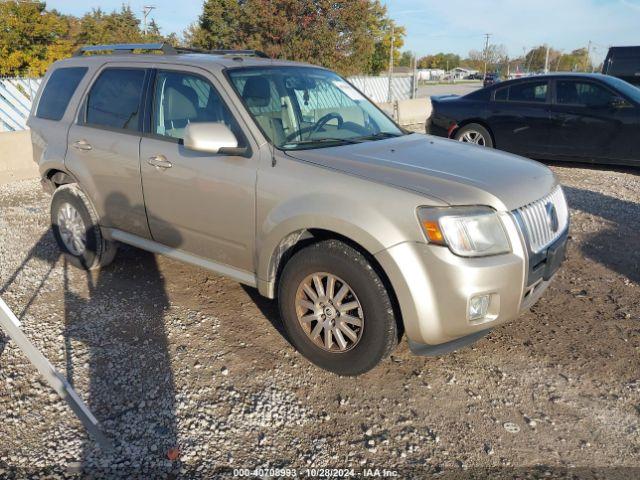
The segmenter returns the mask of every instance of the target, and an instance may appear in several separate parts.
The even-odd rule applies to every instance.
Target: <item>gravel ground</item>
[[[112,266],[90,275],[68,266],[58,253],[48,225],[48,199],[35,180],[0,186],[0,294],[22,320],[25,333],[72,382],[117,448],[113,454],[101,453],[68,408],[40,379],[21,352],[6,338],[0,340],[0,478],[87,476],[93,478],[213,478],[232,474],[234,468],[274,467],[307,468],[381,468],[395,471],[397,478],[416,478],[438,473],[440,478],[640,478],[640,172],[553,165],[566,189],[573,220],[568,260],[544,298],[518,321],[498,329],[474,346],[441,358],[414,357],[404,343],[376,370],[357,378],[341,378],[315,368],[294,351],[283,336],[275,305],[249,289],[203,270],[124,246]]]

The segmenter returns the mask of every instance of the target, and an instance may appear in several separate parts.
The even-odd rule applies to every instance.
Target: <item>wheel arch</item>
[[[404,331],[401,311],[396,293],[387,274],[372,252],[359,242],[342,233],[330,229],[311,227],[291,232],[280,241],[269,261],[269,281],[258,281],[259,292],[269,298],[276,298],[278,286],[282,272],[287,263],[296,253],[313,244],[331,239],[340,241],[352,247],[364,256],[381,279],[389,295],[397,322],[399,339]]]

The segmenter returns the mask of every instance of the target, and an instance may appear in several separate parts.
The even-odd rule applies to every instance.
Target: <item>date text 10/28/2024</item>
[[[292,468],[250,469],[233,469],[234,477],[284,478],[294,478],[298,477],[303,478],[395,478],[399,477],[398,471],[376,468],[366,468],[359,471],[349,468],[343,469],[305,468],[300,469]]]

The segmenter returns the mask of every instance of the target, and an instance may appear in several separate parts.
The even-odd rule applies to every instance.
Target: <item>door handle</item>
[[[77,141],[72,144],[73,148],[78,149],[76,150],[87,151],[92,150],[92,145],[90,144],[85,140],[80,140],[78,141]]]
[[[155,167],[159,170],[164,170],[172,167],[172,163],[163,155],[151,156],[147,161],[148,164]]]

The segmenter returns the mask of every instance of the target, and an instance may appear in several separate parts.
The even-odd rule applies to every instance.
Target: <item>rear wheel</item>
[[[279,306],[285,328],[293,345],[309,360],[320,367],[341,375],[358,375],[373,368],[392,351],[397,342],[397,325],[389,295],[381,279],[369,262],[359,251],[342,242],[335,240],[327,240],[312,245],[296,253],[286,264],[279,283]]]
[[[469,143],[485,147],[493,148],[493,141],[490,132],[484,127],[478,124],[472,123],[461,128],[457,131],[454,138],[459,141],[465,143]]]
[[[80,268],[88,270],[106,266],[114,259],[116,251],[116,244],[104,238],[98,223],[97,215],[87,197],[76,184],[68,184],[60,187],[54,192],[51,203],[51,221],[54,236],[60,248],[72,264]]]

